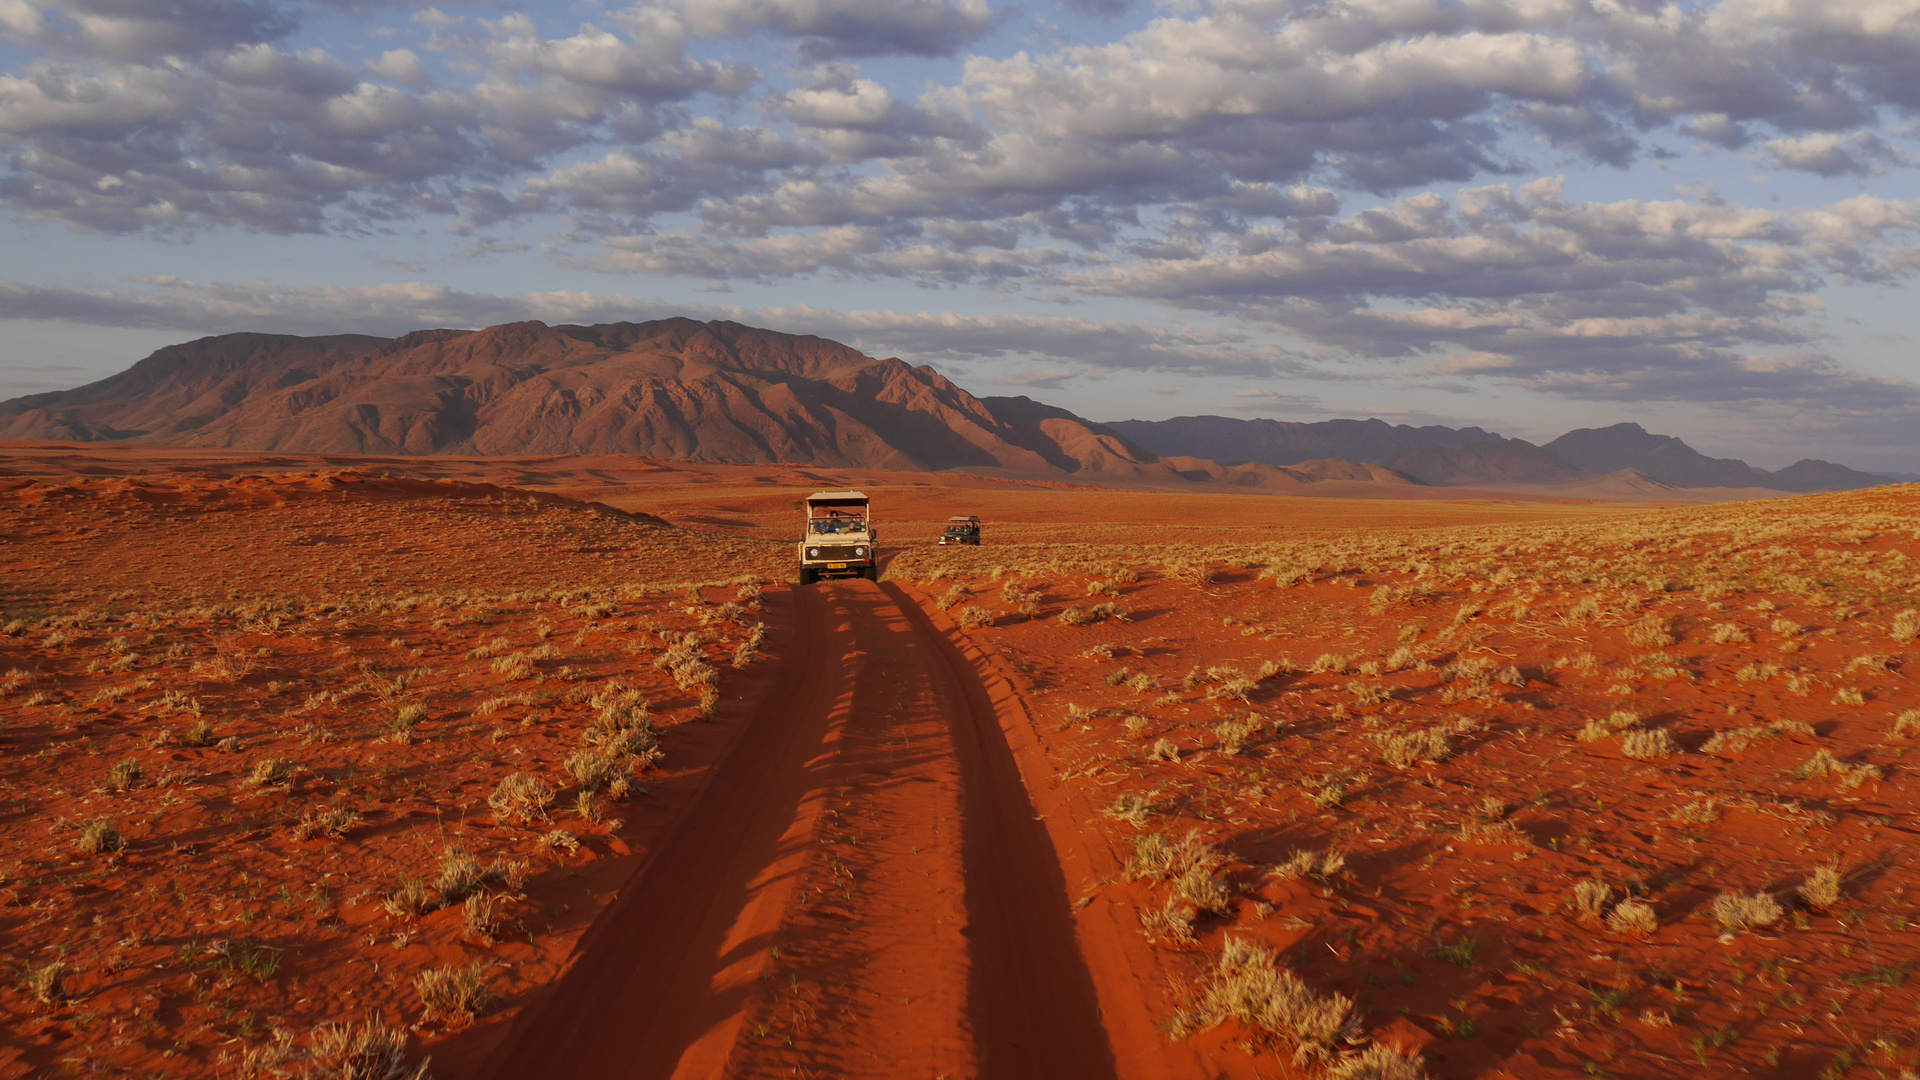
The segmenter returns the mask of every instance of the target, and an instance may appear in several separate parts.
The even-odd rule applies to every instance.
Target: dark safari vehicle
[[[956,516],[949,519],[949,524],[939,540],[940,545],[960,544],[964,545],[979,546],[981,542],[981,528],[979,518],[972,516]]]

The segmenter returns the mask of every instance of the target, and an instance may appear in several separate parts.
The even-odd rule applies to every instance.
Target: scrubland
[[[61,1075],[413,1076],[426,1048],[459,1060],[460,1032],[501,1019],[552,975],[669,812],[660,799],[715,751],[712,723],[769,647],[760,583],[785,567],[783,545],[676,530],[603,508],[476,485],[377,480],[346,474],[214,481],[189,477],[0,481],[0,947],[8,975],[0,981],[1,1065]]]
[[[1920,741],[1920,702],[1909,669],[1920,624],[1920,490],[1907,487],[1568,522],[1469,528],[1335,532],[1235,543],[1019,545],[1017,526],[991,530],[989,547],[906,551],[890,568],[991,656],[1026,700],[1056,782],[1080,808],[1080,827],[1113,854],[1114,874],[1084,883],[1078,901],[1137,924],[1137,946],[1167,981],[1156,1018],[1171,1039],[1191,1041],[1232,1075],[1438,1076],[1898,1076],[1920,1068],[1911,752]]]

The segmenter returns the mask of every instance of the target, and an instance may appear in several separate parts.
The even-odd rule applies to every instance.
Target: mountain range
[[[1707,457],[1674,436],[1651,434],[1635,422],[1571,431],[1541,446],[1471,427],[1458,429],[1387,424],[1379,420],[1335,420],[1309,423],[1190,415],[1162,421],[1117,420],[1105,426],[1151,452],[1201,457],[1229,463],[1247,462],[1283,466],[1298,460],[1331,457],[1382,465],[1431,485],[1496,484],[1566,484],[1628,470],[1662,484],[1683,488],[1755,488],[1799,493],[1856,489],[1894,482],[1894,478],[1862,472],[1816,459],[1804,459],[1776,472],[1760,469],[1738,460]]]
[[[1605,475],[1644,494],[1667,486],[1837,490],[1889,481],[1811,459],[1774,473],[1697,453],[1678,439],[1648,433],[1634,424],[1574,431],[1542,447],[1475,428],[1417,427],[1345,419],[1309,424],[1206,416],[1100,424],[1025,397],[976,397],[927,366],[871,357],[839,343],[736,324],[676,319],[566,327],[526,321],[476,330],[422,330],[397,337],[230,334],[163,348],[119,374],[79,388],[0,401],[0,438],[117,442],[330,454],[485,455],[623,454],[709,462],[778,463],[920,471],[954,470],[1148,484],[1210,483],[1279,490],[1307,485],[1583,485]]]

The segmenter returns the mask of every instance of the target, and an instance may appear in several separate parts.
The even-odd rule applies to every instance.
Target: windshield
[[[847,516],[810,519],[808,523],[808,533],[818,535],[832,535],[846,533],[865,532],[865,523],[862,518]]]

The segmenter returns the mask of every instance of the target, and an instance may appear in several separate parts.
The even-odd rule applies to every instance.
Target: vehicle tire
[[[800,571],[800,585],[813,585],[817,580],[815,571],[804,567]]]

